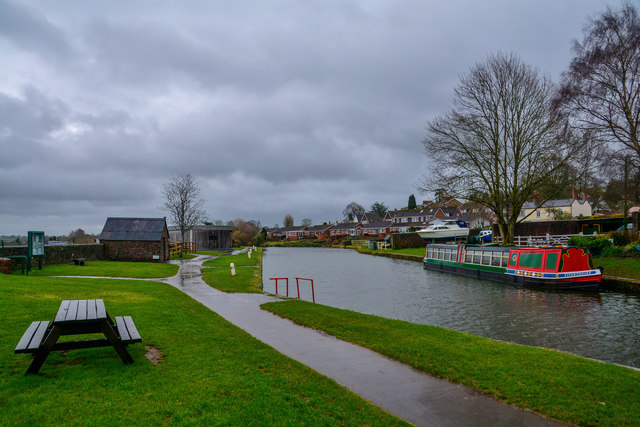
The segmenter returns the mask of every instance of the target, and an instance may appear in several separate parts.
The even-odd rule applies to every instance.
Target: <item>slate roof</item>
[[[160,241],[166,226],[166,222],[165,218],[130,218],[108,217],[100,236],[100,240],[113,241]]]
[[[541,208],[555,207],[554,208],[571,206],[575,200],[581,205],[585,203],[585,200],[569,199],[557,199],[555,200],[549,200],[542,204]],[[537,204],[534,202],[527,202],[523,204],[523,209],[533,209],[537,207]]]

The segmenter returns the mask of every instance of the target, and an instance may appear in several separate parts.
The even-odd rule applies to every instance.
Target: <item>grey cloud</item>
[[[47,16],[33,8],[17,3],[0,0],[0,36],[20,49],[24,49],[50,59],[66,58],[74,51],[62,31],[45,17]]]

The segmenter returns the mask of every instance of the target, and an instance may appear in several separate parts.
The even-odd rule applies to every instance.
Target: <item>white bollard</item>
[[[236,275],[236,272],[234,263],[230,263],[231,275],[234,276]]]
[[[249,250],[248,253],[248,258],[251,259],[251,250]]]

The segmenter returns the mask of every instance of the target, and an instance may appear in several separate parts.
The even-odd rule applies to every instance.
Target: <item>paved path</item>
[[[201,278],[200,269],[203,262],[211,257],[199,256],[191,260],[173,261],[181,266],[177,276],[161,280],[177,288],[268,345],[348,388],[365,399],[397,416],[417,425],[432,426],[542,426],[559,424],[532,413],[504,404],[465,387],[433,377],[367,349],[338,339],[318,331],[300,326],[260,309],[261,304],[279,299],[261,294],[229,294],[221,292],[205,284]]]

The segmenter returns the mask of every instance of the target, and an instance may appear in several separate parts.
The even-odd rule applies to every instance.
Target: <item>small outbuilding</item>
[[[190,229],[185,233],[184,240],[190,242],[196,242],[196,250],[213,251],[232,251],[232,235],[233,228],[229,226],[219,225],[205,225],[203,226],[197,226]],[[172,227],[168,230],[172,241],[181,241],[180,231],[178,227]]]
[[[169,260],[169,234],[165,218],[130,218],[108,217],[99,240],[105,245],[105,259],[129,261],[164,261]]]

